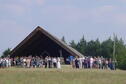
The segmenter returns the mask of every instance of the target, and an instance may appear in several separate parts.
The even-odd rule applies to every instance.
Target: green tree
[[[113,40],[110,38],[102,42],[101,47],[101,55],[104,57],[108,58],[112,58],[113,56]]]
[[[92,40],[87,43],[87,45],[85,51],[87,56],[100,56],[101,54],[101,45],[99,39],[95,40],[96,41]]]
[[[77,50],[84,55],[86,54],[85,51],[86,51],[86,47],[87,43],[85,39],[84,40],[84,35],[81,40],[80,39],[80,43],[79,41],[77,45]]]
[[[9,48],[7,49],[3,52],[3,53],[1,57],[4,58],[4,57],[8,57],[11,51],[11,49]]]
[[[126,70],[126,47],[122,39],[119,40],[117,37],[118,36],[114,37],[115,45],[115,57],[113,57],[113,61],[115,59],[117,62],[117,66],[118,68]]]
[[[77,45],[73,39],[70,43],[70,46],[73,48],[77,50]]]
[[[96,55],[95,48],[95,41],[92,40],[88,42],[86,50],[86,54],[89,56],[95,56]]]
[[[98,38],[95,42],[95,53],[96,51],[95,55],[97,56],[101,56],[101,44]]]

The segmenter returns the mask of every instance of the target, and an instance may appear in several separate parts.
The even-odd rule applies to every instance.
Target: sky
[[[66,41],[69,42],[72,40],[79,41],[82,36],[84,35],[86,40],[90,41],[91,40],[95,40],[98,38],[102,41],[107,39],[107,38],[111,36],[112,37],[114,32],[119,38],[122,38],[126,43],[126,0],[0,0],[0,56],[4,50],[8,48],[14,49],[13,48],[17,45],[32,31],[38,26],[40,26],[52,34],[60,39],[63,36],[65,36]]]

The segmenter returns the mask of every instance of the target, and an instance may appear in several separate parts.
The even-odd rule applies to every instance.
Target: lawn
[[[69,66],[61,66],[64,68],[60,69],[50,69],[38,68],[34,69],[20,68],[14,68],[0,69],[0,84],[126,84],[126,71],[119,70],[115,71],[107,70],[98,70],[94,69],[90,70],[88,69],[84,69],[76,70],[78,69],[73,69]]]

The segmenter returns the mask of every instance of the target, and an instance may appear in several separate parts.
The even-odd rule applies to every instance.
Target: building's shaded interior
[[[32,36],[34,37],[31,37],[28,41],[23,44],[25,45],[20,46],[19,49],[16,50],[12,55],[12,57],[19,56],[30,56],[28,55],[37,56],[42,56],[43,58],[48,55],[52,57],[58,57],[63,56],[65,58],[71,55],[70,54],[68,51],[67,51],[54,41],[42,33],[43,32],[37,31],[35,35]]]

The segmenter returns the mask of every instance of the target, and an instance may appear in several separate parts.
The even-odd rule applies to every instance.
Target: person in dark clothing
[[[45,64],[45,68],[49,67],[48,66],[48,55],[45,59],[44,64]]]
[[[52,60],[50,56],[48,59],[48,66],[49,64],[48,68],[52,68]]]
[[[75,60],[75,64],[76,68],[79,68],[79,61],[77,57]]]
[[[53,65],[54,66],[52,67],[57,68],[57,59],[55,57],[52,59]]]

